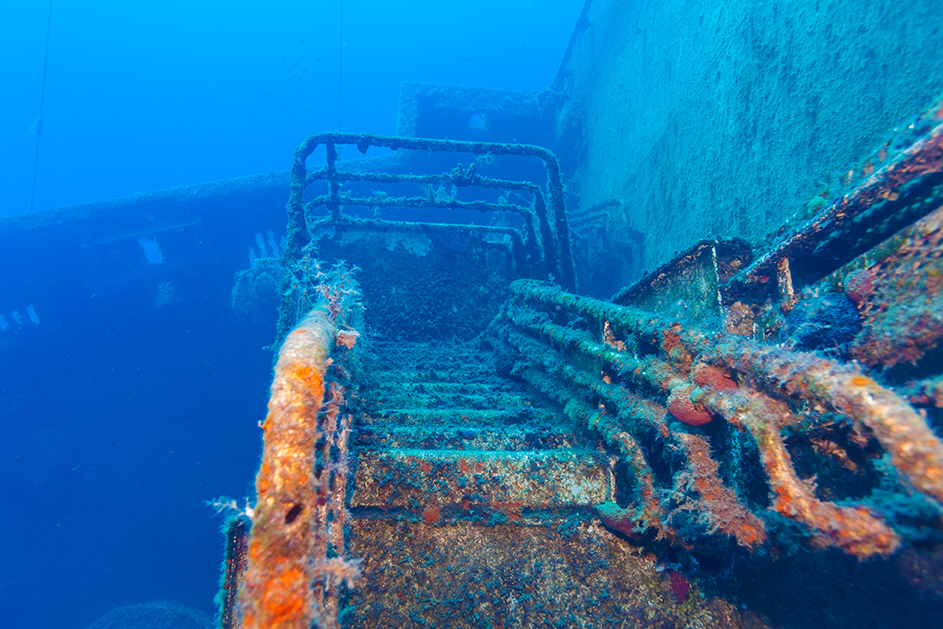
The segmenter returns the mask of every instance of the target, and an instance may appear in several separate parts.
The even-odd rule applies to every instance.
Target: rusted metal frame
[[[338,179],[338,173],[336,164],[338,155],[335,143],[331,142],[325,143],[327,167],[326,168],[326,176],[329,186],[329,192],[328,197],[325,203],[333,220],[339,220],[341,215],[340,212],[340,183]]]
[[[796,352],[721,333],[708,334],[679,324],[663,316],[566,293],[545,283],[519,279],[511,285],[511,296],[562,308],[593,320],[601,327],[608,320],[623,333],[640,336],[666,353],[681,351],[689,353],[688,359],[721,366],[752,382],[761,384],[773,395],[782,392],[791,397],[816,402],[868,427],[891,456],[895,467],[905,474],[918,491],[943,504],[943,445],[912,406],[891,391],[880,386],[853,366],[824,359],[813,353]],[[665,341],[671,339],[675,345],[669,349],[665,347]]]
[[[509,311],[509,318],[519,328],[547,340],[564,349],[575,351],[584,359],[588,359],[616,372],[619,377],[626,378],[638,385],[652,390],[666,393],[686,380],[665,362],[651,357],[639,359],[600,343],[592,341],[585,332],[547,322],[529,321],[512,307]],[[666,430],[659,426],[659,433]]]
[[[521,373],[525,380],[559,404],[570,418],[601,434],[606,442],[621,454],[637,486],[632,506],[624,509],[614,502],[596,506],[597,510],[607,525],[628,535],[643,534],[649,529],[656,530],[658,538],[664,538],[675,541],[675,531],[662,523],[665,517],[662,505],[666,490],[656,484],[655,475],[645,456],[644,450],[631,433],[623,429],[605,409],[596,408],[574,396],[567,395],[559,381],[551,377],[539,367],[524,368]]]
[[[548,188],[555,230],[547,230],[549,237],[543,244],[548,260],[552,262],[551,268],[557,269],[561,284],[571,290],[577,290],[576,276],[570,241],[569,227],[565,209],[565,200],[562,176],[558,162],[553,152],[546,148],[533,145],[473,142],[332,132],[313,135],[305,139],[295,152],[292,174],[293,182],[298,174],[303,185],[306,178],[306,159],[321,144],[354,144],[364,154],[371,145],[396,150],[402,148],[435,152],[461,152],[479,155],[483,154],[534,157],[542,160],[548,173]],[[289,213],[303,213],[303,186],[300,194],[292,194],[289,203]]]
[[[492,211],[514,212],[526,217],[529,213],[528,209],[518,205],[510,206],[481,201],[434,201],[424,197],[353,197],[342,195],[340,200],[343,205],[355,205],[365,207],[402,207],[423,208],[432,207],[436,208],[468,210],[483,212]],[[308,202],[305,207],[312,209],[330,202],[330,198],[326,196],[319,196]],[[458,227],[476,227],[473,225],[454,225]],[[331,215],[332,220],[337,221],[342,220]]]
[[[310,627],[315,612],[311,586],[315,578],[314,565],[316,554],[314,529],[316,520],[315,447],[321,436],[315,419],[323,403],[326,376],[336,328],[325,310],[311,312],[288,337],[281,348],[273,382],[268,415],[263,425],[264,443],[262,463],[256,479],[257,496],[249,545],[249,562],[245,585],[240,595],[240,605],[243,609],[243,626],[248,629],[277,626],[301,629]]]
[[[560,284],[570,290],[577,291],[577,285],[575,265],[572,254],[570,232],[565,209],[565,196],[562,175],[559,164],[551,151],[545,150],[548,158],[544,159],[548,172],[548,183],[555,222],[555,229],[560,251],[558,261],[560,269]]]
[[[444,201],[436,201],[423,197],[355,197],[344,194],[340,198],[340,202],[345,205],[354,205],[366,207],[410,207],[417,208],[430,207],[448,209],[465,209],[483,212],[490,211],[499,211],[515,213],[523,215],[528,212],[528,207],[504,205],[483,201],[460,201],[456,200]],[[330,201],[330,196],[319,196],[312,199],[304,207],[313,209]],[[462,228],[466,225],[456,225]]]
[[[292,303],[295,296],[293,288],[296,282],[304,279],[294,276],[293,267],[302,259],[304,247],[311,241],[304,209],[305,174],[306,170],[304,159],[299,159],[296,151],[291,171],[290,196],[287,208],[286,246],[282,254],[281,262],[285,271],[282,277],[280,292],[279,320],[277,326],[279,343],[283,340],[282,336],[295,324],[295,310]]]
[[[623,305],[636,303],[641,296],[650,291],[662,291],[679,277],[698,264],[700,258],[705,250],[709,250],[716,261],[721,255],[729,259],[736,259],[742,262],[748,262],[751,254],[750,244],[740,239],[733,238],[721,240],[709,239],[700,241],[678,254],[670,261],[621,290],[611,297],[610,301]],[[726,279],[718,269],[718,283],[722,285]]]
[[[595,323],[601,331],[605,321],[609,321],[620,332],[631,335],[648,344],[661,348],[664,331],[675,327],[676,321],[664,315],[627,306],[622,306],[609,302],[581,296],[566,292],[552,283],[528,279],[513,281],[510,288],[511,298],[531,303],[538,303],[550,306],[553,311],[562,310],[581,316]],[[704,333],[692,328],[679,327],[676,334],[682,342],[698,351],[711,343],[715,335]]]
[[[491,211],[512,211],[512,207],[517,209],[525,220],[525,224],[531,226],[529,221],[530,213],[527,209],[520,206],[504,206],[485,202],[447,201],[434,201],[421,197],[364,197],[358,198],[342,195],[341,202],[346,205],[356,205],[364,207],[400,207],[457,209],[484,212]],[[513,240],[514,254],[519,264],[519,268],[534,271],[544,266],[544,261],[538,246],[530,247],[530,243],[537,243],[533,236],[533,231],[529,228],[528,245],[524,244],[518,234]],[[475,229],[493,227],[473,225],[441,224],[414,222],[414,225],[428,225],[449,226],[455,228]],[[304,207],[313,209],[325,204],[329,198],[325,196],[319,196],[308,202]],[[344,218],[339,220],[330,215],[330,221],[337,223],[348,221],[351,225],[362,219]],[[404,226],[411,223],[403,221],[383,221],[387,225],[399,225]],[[504,233],[514,231],[513,228],[501,228]],[[316,227],[312,223],[311,228]]]
[[[892,554],[900,545],[900,536],[876,513],[865,506],[843,506],[815,497],[815,482],[801,479],[793,466],[783,438],[783,429],[795,422],[795,417],[786,404],[740,386],[737,390],[720,392],[702,388],[696,397],[698,402],[729,421],[746,427],[759,447],[761,461],[773,492],[773,509],[780,514],[803,523],[809,527],[819,544],[836,546],[859,558]]]
[[[627,534],[638,533],[642,529],[654,528],[660,537],[674,538],[674,531],[663,526],[664,512],[662,507],[667,490],[659,485],[642,449],[636,441],[639,425],[638,419],[629,422],[626,430],[616,421],[617,417],[624,420],[627,405],[615,405],[618,415],[614,416],[599,404],[599,398],[592,395],[591,388],[583,386],[587,382],[580,377],[581,370],[567,364],[555,350],[515,327],[506,327],[502,333],[505,341],[527,360],[527,366],[519,371],[525,380],[559,404],[567,415],[578,421],[588,429],[599,432],[606,442],[623,455],[638,485],[635,507],[630,517],[625,513],[620,514],[629,528],[620,530]],[[658,409],[648,409],[645,401],[639,398],[642,423],[657,430]],[[649,415],[648,410],[655,411]]]
[[[742,339],[723,339],[702,352],[701,358],[747,376],[775,390],[782,390],[788,395],[818,403],[868,427],[891,457],[894,466],[906,476],[915,489],[943,505],[943,444],[916,410],[895,393],[883,387],[851,366],[823,359],[812,353],[792,352]]]
[[[628,443],[628,455],[637,459],[640,455],[646,466],[628,461],[633,468],[639,468],[643,475],[638,481],[642,490],[639,498],[643,501],[634,511],[648,518],[646,525],[655,527],[661,536],[677,541],[681,537],[668,523],[672,514],[663,508],[672,494],[683,495],[692,490],[698,494],[697,500],[685,500],[675,510],[693,509],[705,512],[710,526],[734,539],[742,546],[755,549],[767,539],[764,522],[750,511],[734,490],[726,486],[720,477],[718,463],[711,457],[709,443],[703,436],[687,432],[678,424],[668,425],[668,410],[662,405],[633,393],[618,384],[605,381],[601,376],[576,367],[571,363],[595,359],[606,346],[582,345],[577,338],[579,333],[571,331],[572,335],[563,343],[571,350],[577,350],[568,362],[554,352],[555,359],[544,357],[539,361],[540,369],[554,378],[558,391],[565,382],[568,389],[580,391],[586,405],[597,404],[601,399],[620,420],[622,427],[618,427],[604,412],[586,427],[600,431],[609,444],[621,449],[620,435],[626,434],[634,440],[646,436],[640,429],[655,433],[664,444],[664,450],[660,455],[669,461],[675,458],[671,453],[678,452],[686,462],[686,471],[675,473],[672,488],[657,488],[652,478],[645,478],[645,469],[651,469],[642,452],[633,452]],[[552,350],[527,336],[511,333],[508,340],[525,356],[536,357]],[[633,531],[639,526],[624,511],[609,506],[603,511],[604,517],[618,523],[615,528],[629,534],[622,526],[630,526]],[[538,330],[528,325],[532,333],[542,334],[546,340],[559,344],[562,338],[546,328]],[[650,519],[655,513],[662,517],[656,525]],[[529,371],[524,378],[535,377]],[[613,366],[596,364],[598,368]],[[563,393],[558,400],[567,398]]]
[[[430,184],[448,184],[460,187],[467,187],[476,186],[484,188],[520,190],[526,191],[543,198],[543,192],[538,185],[525,181],[507,180],[486,177],[475,174],[469,177],[457,177],[450,173],[426,174],[422,175],[344,171],[336,171],[334,177],[339,181],[358,181],[393,184],[401,183]],[[316,181],[328,179],[329,175],[327,168],[320,168],[306,175],[304,184],[306,188]]]
[[[349,518],[346,502],[348,467],[348,443],[353,415],[345,409],[346,389],[335,379],[328,383],[323,409],[318,418],[319,423],[324,427],[314,470],[316,487],[316,525],[314,533],[315,556],[324,558],[323,565],[319,567],[312,589],[313,593],[316,627],[338,627],[340,594],[338,590],[341,584],[345,582],[350,586],[359,569],[357,564],[345,559],[345,533]]]
[[[897,468],[918,491],[943,503],[943,446],[919,415],[906,402],[847,365],[833,363],[810,353],[792,352],[721,334],[707,335],[655,315],[567,294],[544,283],[522,280],[511,286],[513,297],[546,305],[551,312],[560,308],[600,322],[611,321],[622,333],[640,335],[656,346],[674,366],[700,364],[720,366],[746,381],[763,386],[777,396],[786,395],[785,400],[807,400],[867,426],[886,450]],[[730,422],[747,428],[759,446],[764,466],[776,494],[775,507],[778,512],[800,520],[819,531],[820,538],[858,556],[891,552],[899,542],[895,533],[863,507],[842,507],[816,499],[798,478],[782,442],[781,428],[797,421],[785,402],[736,384],[734,391],[717,392],[708,387],[685,388],[670,378],[662,385],[687,394],[688,401],[721,415]],[[670,374],[639,370],[640,364],[628,371],[651,381]],[[609,359],[615,352],[584,344],[582,349]],[[553,333],[563,342],[569,341],[565,327]],[[644,365],[655,365],[648,358]]]
[[[545,216],[546,206],[543,192],[539,186],[525,181],[503,180],[474,175],[470,178],[461,178],[448,174],[412,175],[408,174],[374,173],[342,172],[338,171],[335,176],[338,181],[351,181],[392,184],[403,183],[453,185],[460,187],[478,186],[484,188],[516,190],[532,193],[534,201],[529,207],[516,204],[495,204],[504,210],[522,215],[527,223],[528,237],[539,243],[535,237],[533,218],[536,213],[539,222],[541,216]],[[306,188],[316,181],[326,179],[327,169],[320,169],[307,175],[305,182]],[[392,198],[387,196],[373,195],[375,196],[344,199],[345,203],[364,205],[357,200]],[[372,201],[370,205],[379,205]],[[543,221],[542,228],[547,222]]]
[[[237,629],[241,625],[238,610],[238,595],[244,584],[248,558],[248,541],[251,522],[247,516],[241,514],[227,520],[224,524],[224,531],[226,539],[224,559],[220,590],[215,599],[218,607],[217,625],[219,629]]]
[[[392,184],[402,183],[454,185],[463,187],[476,186],[486,188],[516,190],[528,192],[534,196],[534,200],[530,207],[514,204],[495,204],[487,209],[471,208],[480,211],[510,212],[520,215],[524,219],[527,238],[527,252],[534,268],[546,268],[548,263],[543,242],[552,243],[553,239],[546,217],[546,204],[544,195],[540,187],[529,182],[489,178],[474,174],[458,177],[451,173],[424,175],[342,172],[338,171],[334,177],[340,181],[355,181]],[[396,197],[373,195],[368,197],[342,197],[342,203],[349,205],[356,205],[364,207],[398,207],[406,197]],[[327,178],[328,173],[326,168],[321,168],[307,175],[305,179],[305,189],[314,182]],[[305,204],[307,208],[326,203],[323,195]],[[449,207],[433,200],[422,206],[413,205],[408,207]],[[541,235],[538,240],[534,226],[534,215],[538,220]]]
[[[812,220],[771,250],[763,255],[731,280],[724,292],[736,292],[751,284],[766,281],[777,274],[777,269],[783,260],[797,261],[805,252],[822,247],[827,240],[840,238],[842,229],[852,226],[860,216],[886,203],[889,209],[885,214],[890,216],[893,212],[907,209],[909,200],[902,198],[907,190],[928,177],[940,178],[943,173],[943,124],[937,124],[928,135],[915,143],[886,165],[874,173],[858,187],[818,213]],[[937,204],[926,205],[929,213]],[[920,216],[911,216],[903,220],[915,220]],[[834,269],[822,269],[823,276]]]
[[[675,373],[667,364],[649,359],[639,360],[604,345],[592,342],[583,333],[549,323],[528,325],[529,329],[555,343],[576,351],[583,359],[596,357],[622,374],[634,375],[639,382],[674,392],[681,391],[734,425],[748,429],[759,449],[762,462],[774,494],[774,511],[806,524],[821,543],[836,546],[861,558],[877,554],[889,554],[899,546],[900,540],[897,534],[869,509],[862,507],[845,507],[815,498],[813,487],[798,477],[784,443],[782,433],[784,428],[795,423],[794,413],[787,406],[758,392],[738,387],[736,392],[718,391],[706,386],[695,389],[695,383]],[[735,492],[724,485],[717,476],[717,464],[710,456],[704,438],[681,430],[676,424],[664,437],[685,455],[691,471],[689,478],[701,495],[703,506],[720,530],[734,537],[744,546],[755,547],[766,539],[764,523],[745,508]],[[620,408],[619,404],[610,391],[616,385],[606,385],[571,368],[567,373],[578,386],[585,387]],[[668,429],[663,418],[660,423],[663,431]]]

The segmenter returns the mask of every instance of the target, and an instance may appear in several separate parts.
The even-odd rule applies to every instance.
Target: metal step
[[[595,450],[599,437],[592,437],[561,414],[540,405],[520,383],[498,376],[491,356],[467,345],[387,344],[366,360],[372,365],[371,386],[362,388],[361,409],[354,424],[351,446],[356,459],[349,505],[354,519],[422,520],[425,524],[505,522],[538,525],[567,518],[575,511],[585,512],[613,498],[613,460]]]
[[[368,425],[362,425],[355,429],[352,443],[357,447],[372,449],[383,449],[406,448],[412,449],[489,450],[501,450],[514,451],[571,448],[579,446],[579,436],[576,431],[554,426],[529,426],[525,427],[509,426],[492,426],[481,424],[432,425],[403,426],[386,422],[376,422]]]
[[[371,402],[378,407],[392,407],[401,406],[422,407],[431,409],[451,407],[485,409],[500,408],[505,409],[526,408],[532,406],[531,398],[518,392],[505,392],[480,384],[475,387],[476,392],[471,393],[466,385],[457,386],[449,382],[449,388],[444,389],[440,386],[431,386],[425,383],[411,383],[413,386],[400,386],[390,387],[372,396]]]
[[[549,411],[528,407],[519,409],[498,409],[452,408],[440,409],[414,408],[390,409],[358,416],[357,424],[368,426],[378,424],[405,426],[409,425],[422,426],[439,425],[448,427],[473,424],[488,426],[535,424],[540,425],[553,421],[554,417]]]
[[[463,508],[478,506],[511,505],[517,508],[547,509],[592,506],[613,500],[613,462],[590,450],[481,451],[394,449],[390,450],[364,450],[359,453],[351,497],[351,507],[404,508],[424,510],[429,507],[459,506]]]
[[[429,366],[424,368],[413,365],[408,368],[393,368],[371,372],[371,376],[379,383],[404,383],[408,382],[425,383],[444,383],[449,384],[460,383],[480,383],[492,386],[502,385],[508,382],[491,372],[483,370],[481,365],[472,363],[470,358],[468,362],[457,363],[448,367],[443,367],[442,364]]]

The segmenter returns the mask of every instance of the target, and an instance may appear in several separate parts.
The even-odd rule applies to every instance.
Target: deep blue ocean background
[[[221,518],[201,502],[222,495],[247,495],[261,450],[257,422],[264,417],[275,320],[237,327],[224,300],[207,300],[200,308],[138,309],[138,301],[116,299],[92,310],[80,306],[93,295],[60,277],[77,262],[65,254],[29,271],[57,289],[36,310],[40,323],[0,335],[0,490],[6,510],[0,522],[0,627],[84,628],[114,607],[164,599],[212,613],[222,553]],[[34,209],[39,210],[177,186],[288,169],[295,146],[308,134],[334,130],[395,134],[399,85],[405,80],[522,90],[539,89],[550,85],[583,2],[574,0],[449,3],[433,0],[398,2],[344,0],[341,32],[341,2],[94,1],[54,0]],[[0,4],[0,165],[0,217],[29,212],[49,4],[41,0]],[[34,298],[5,299],[4,288],[27,269],[1,268],[0,309],[23,308]],[[235,264],[219,276],[226,283],[240,267]],[[343,88],[339,96],[339,62],[343,46]],[[210,236],[225,243],[225,224]]]

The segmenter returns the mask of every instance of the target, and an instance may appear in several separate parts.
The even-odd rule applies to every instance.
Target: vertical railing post
[[[331,219],[335,221],[340,220],[340,203],[339,192],[340,184],[337,178],[337,170],[336,163],[338,155],[336,145],[332,142],[327,142],[326,147],[327,175],[329,186],[329,198],[327,206],[331,214]]]

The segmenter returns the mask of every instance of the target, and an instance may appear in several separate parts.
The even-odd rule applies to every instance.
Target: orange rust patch
[[[441,509],[437,506],[432,506],[424,509],[422,513],[422,520],[428,525],[435,525],[439,523],[441,519]]]
[[[296,378],[313,388],[318,388],[321,382],[321,377],[319,371],[306,364],[296,362],[285,368],[283,373],[287,376]]]
[[[670,328],[663,331],[662,349],[675,365],[677,367],[684,371],[689,370],[693,361],[690,354],[684,347],[678,334],[681,330],[680,324],[674,323]]]
[[[517,503],[508,503],[505,507],[505,512],[507,516],[509,521],[514,522],[519,522],[522,520],[521,511],[521,505]]]
[[[748,546],[752,546],[760,541],[760,532],[755,527],[748,523],[742,523],[740,527],[741,536],[744,543]]]
[[[288,623],[300,618],[305,614],[307,606],[305,594],[307,590],[307,578],[303,571],[297,568],[291,568],[281,575],[267,582],[261,601],[262,608],[272,616],[271,620],[274,627],[279,623]]]

